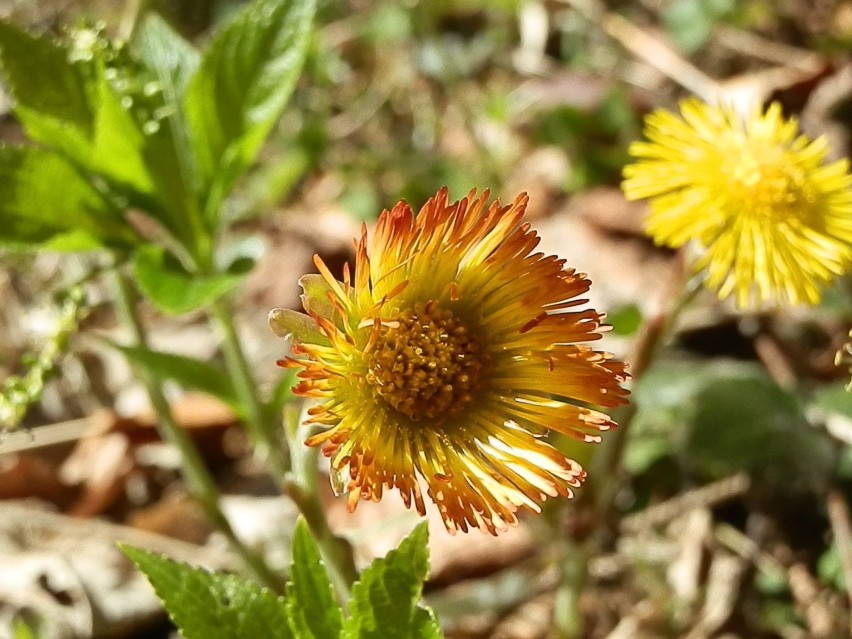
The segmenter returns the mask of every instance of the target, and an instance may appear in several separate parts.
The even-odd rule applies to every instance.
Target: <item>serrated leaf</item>
[[[94,134],[94,109],[87,85],[87,80],[80,67],[69,62],[66,49],[53,42],[50,38],[33,36],[7,23],[0,22],[0,66],[10,93],[13,98],[17,115],[28,134],[34,140],[66,151],[87,146]]]
[[[412,637],[419,639],[442,639],[444,636],[436,617],[435,613],[429,608],[418,607],[415,611],[413,627]]]
[[[309,40],[310,29],[315,10],[315,0],[255,0],[215,37],[204,53],[200,66],[187,87],[186,112],[198,161],[201,193],[208,194],[205,210],[210,218],[218,214],[219,206],[238,178],[253,162],[264,140],[281,113],[300,73]]]
[[[136,238],[125,223],[121,212],[90,183],[66,160],[56,153],[34,148],[0,147],[0,216],[4,222],[0,226],[0,243],[23,248],[49,245],[52,250],[91,250],[100,246],[129,247],[135,242]]]
[[[185,639],[227,639],[257,637],[267,639],[293,639],[287,620],[284,598],[257,584],[234,575],[211,573],[145,550],[123,545],[122,550],[146,576]]]
[[[423,583],[428,573],[427,525],[423,521],[400,544],[398,548],[389,552],[385,558],[375,560],[362,574],[360,579],[353,587],[349,608],[350,616],[345,620],[341,639],[403,639],[440,637],[440,633],[437,624],[428,612],[418,612]]]
[[[301,639],[338,639],[342,628],[343,618],[341,610],[334,596],[333,588],[317,545],[304,519],[300,517],[297,522],[294,533],[292,549],[291,580],[287,590],[288,598],[286,606],[295,636]]]
[[[137,205],[147,206],[155,190],[144,156],[150,143],[129,111],[123,107],[109,82],[104,78],[102,66],[97,63],[69,63],[67,49],[49,38],[32,36],[7,24],[0,23],[0,63],[14,100],[15,112],[31,139],[58,150],[78,166],[102,176]],[[149,165],[160,168],[164,163],[161,157]]]
[[[139,366],[153,374],[157,378],[174,380],[185,388],[199,390],[214,396],[228,405],[238,414],[242,414],[242,407],[230,378],[223,371],[208,363],[191,357],[170,353],[155,351],[139,347],[122,346],[113,343],[112,346],[123,353],[131,363]]]
[[[177,315],[190,312],[201,308],[231,291],[243,281],[248,274],[248,270],[205,276],[189,273],[174,261],[168,260],[164,251],[158,247],[147,246],[137,252],[133,265],[133,272],[138,286],[157,308],[167,314]]]

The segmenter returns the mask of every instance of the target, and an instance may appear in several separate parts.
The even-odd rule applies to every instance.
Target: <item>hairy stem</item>
[[[282,591],[282,580],[272,572],[262,559],[240,541],[219,506],[219,494],[215,482],[208,471],[196,446],[183,428],[176,421],[158,379],[140,369],[135,372],[146,388],[151,403],[158,416],[158,430],[163,440],[176,448],[180,452],[182,474],[188,490],[201,506],[211,523],[225,535],[234,551],[242,558],[247,567],[259,581],[276,591]],[[136,308],[137,296],[132,283],[121,273],[117,271],[116,276],[119,309],[131,331],[137,346],[147,348],[147,337]]]
[[[351,546],[348,541],[335,535],[330,528],[319,494],[319,488],[317,480],[317,450],[301,444],[307,435],[303,420],[295,408],[287,411],[285,418],[292,460],[292,471],[284,486],[287,493],[296,504],[309,526],[333,574],[334,581],[343,600],[347,599],[352,585],[359,577],[354,560]]]
[[[223,334],[223,349],[229,372],[234,382],[241,403],[244,407],[250,433],[257,451],[284,492],[291,498],[305,518],[333,573],[339,592],[345,598],[358,576],[350,545],[346,540],[336,536],[329,528],[325,512],[320,499],[317,482],[317,458],[315,450],[307,448],[302,442],[305,438],[297,411],[289,417],[283,434],[259,399],[256,385],[240,342],[231,310],[225,303],[220,301],[214,304],[213,311]],[[285,435],[290,453],[288,458],[281,435]]]
[[[233,318],[233,311],[226,302],[220,300],[213,303],[212,312],[222,333],[222,347],[228,371],[234,383],[237,396],[245,411],[246,424],[256,451],[275,479],[280,483],[284,481],[289,470],[289,461],[284,450],[283,441],[275,422],[264,406],[258,394],[256,382],[250,370]]]

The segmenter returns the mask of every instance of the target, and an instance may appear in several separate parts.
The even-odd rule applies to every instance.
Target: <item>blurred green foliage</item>
[[[627,469],[636,474],[642,474],[667,457],[675,461],[683,473],[704,481],[726,477],[738,471],[745,471],[763,485],[782,492],[809,490],[821,487],[833,476],[839,458],[837,446],[820,425],[811,423],[804,398],[791,391],[782,388],[757,364],[720,359],[712,361],[659,361],[642,379],[636,388],[633,397],[639,408],[626,458]]]

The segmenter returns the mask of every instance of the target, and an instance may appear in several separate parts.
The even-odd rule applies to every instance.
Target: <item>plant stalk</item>
[[[573,539],[565,541],[560,584],[557,589],[554,622],[556,636],[560,639],[573,639],[583,636],[582,617],[579,608],[580,597],[587,581],[588,563],[595,550],[595,532],[605,526],[610,515],[612,502],[622,476],[622,465],[631,425],[637,413],[637,404],[633,401],[614,413],[618,426],[604,441],[592,461],[588,480],[577,505],[583,524]],[[687,278],[687,266],[683,248],[678,254],[667,294],[658,313],[646,321],[636,341],[630,363],[630,373],[634,384],[639,381],[650,367],[663,345],[670,335],[682,310],[686,307],[698,289]]]
[[[289,461],[285,453],[279,433],[258,395],[256,382],[252,374],[233,320],[233,311],[226,302],[220,300],[213,303],[212,312],[220,328],[223,340],[222,347],[227,367],[234,384],[238,398],[245,411],[246,424],[253,442],[255,449],[275,479],[280,483],[284,482],[289,471]]]
[[[247,423],[257,451],[282,489],[294,502],[305,519],[331,569],[336,585],[344,600],[348,597],[349,592],[358,575],[349,542],[335,535],[329,527],[324,508],[320,499],[317,480],[317,452],[301,444],[306,436],[300,425],[301,421],[298,414],[286,416],[289,422],[285,430],[290,453],[289,459],[285,454],[279,434],[257,394],[256,385],[240,342],[231,310],[224,302],[220,301],[213,304],[213,312],[223,334],[223,352],[241,404],[245,407]]]
[[[219,494],[215,482],[207,469],[197,448],[184,429],[176,422],[159,380],[142,370],[137,370],[137,375],[145,386],[151,403],[158,416],[158,431],[163,440],[176,448],[180,454],[182,475],[189,491],[201,506],[211,523],[225,535],[234,551],[242,558],[247,567],[260,582],[278,592],[282,590],[282,581],[266,564],[263,560],[240,541],[219,506]],[[147,348],[147,337],[136,308],[137,296],[132,284],[123,273],[116,271],[117,298],[120,311],[131,330],[137,346]]]
[[[666,296],[659,311],[645,323],[635,343],[633,355],[630,360],[630,373],[634,385],[641,380],[672,333],[679,316],[698,290],[697,282],[689,281],[684,249],[678,252],[675,265]],[[631,425],[637,413],[637,405],[634,400],[616,412],[618,427],[603,443],[599,454],[594,457],[590,474],[594,505],[594,527],[604,525],[611,502],[621,477],[623,459]]]
[[[292,460],[292,471],[284,485],[286,492],[296,504],[313,534],[325,559],[331,568],[332,576],[342,600],[348,599],[351,588],[359,576],[353,557],[352,547],[348,541],[338,536],[330,529],[324,508],[320,498],[317,477],[317,450],[301,444],[307,434],[303,421],[297,410],[292,408],[284,412]]]

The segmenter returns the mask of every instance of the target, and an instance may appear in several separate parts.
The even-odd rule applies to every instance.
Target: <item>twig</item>
[[[633,533],[666,523],[691,510],[697,508],[708,507],[744,494],[750,486],[750,480],[747,474],[740,473],[693,490],[646,509],[623,519],[620,526],[622,532]]]
[[[714,28],[714,37],[717,42],[731,50],[774,64],[778,64],[801,71],[809,73],[815,73],[820,71],[824,63],[824,58],[819,54],[764,37],[758,34],[733,27],[729,25],[719,24]]]
[[[794,390],[797,384],[796,374],[786,355],[776,341],[768,334],[762,333],[757,335],[754,341],[755,351],[768,373],[779,386],[786,390]]]
[[[810,571],[804,563],[799,562],[791,565],[787,572],[787,581],[792,595],[806,621],[811,637],[818,639],[828,638],[834,636],[836,614],[824,599],[824,588]]]
[[[77,441],[86,434],[90,427],[90,420],[86,417],[38,427],[31,430],[17,431],[0,438],[0,454],[5,454]]]
[[[824,589],[804,564],[799,562],[787,567],[770,554],[764,551],[751,539],[729,524],[718,524],[713,532],[717,541],[743,558],[750,561],[764,573],[777,576],[785,580],[794,599],[805,619],[809,629],[808,637],[831,637],[835,627],[836,616],[832,612],[832,606],[824,600]]]
[[[572,0],[570,4],[592,22],[597,24],[603,31],[636,57],[707,102],[716,102],[720,93],[720,87],[716,80],[709,76],[689,62],[661,38],[656,37],[633,24],[620,15],[606,11],[597,0]]]

